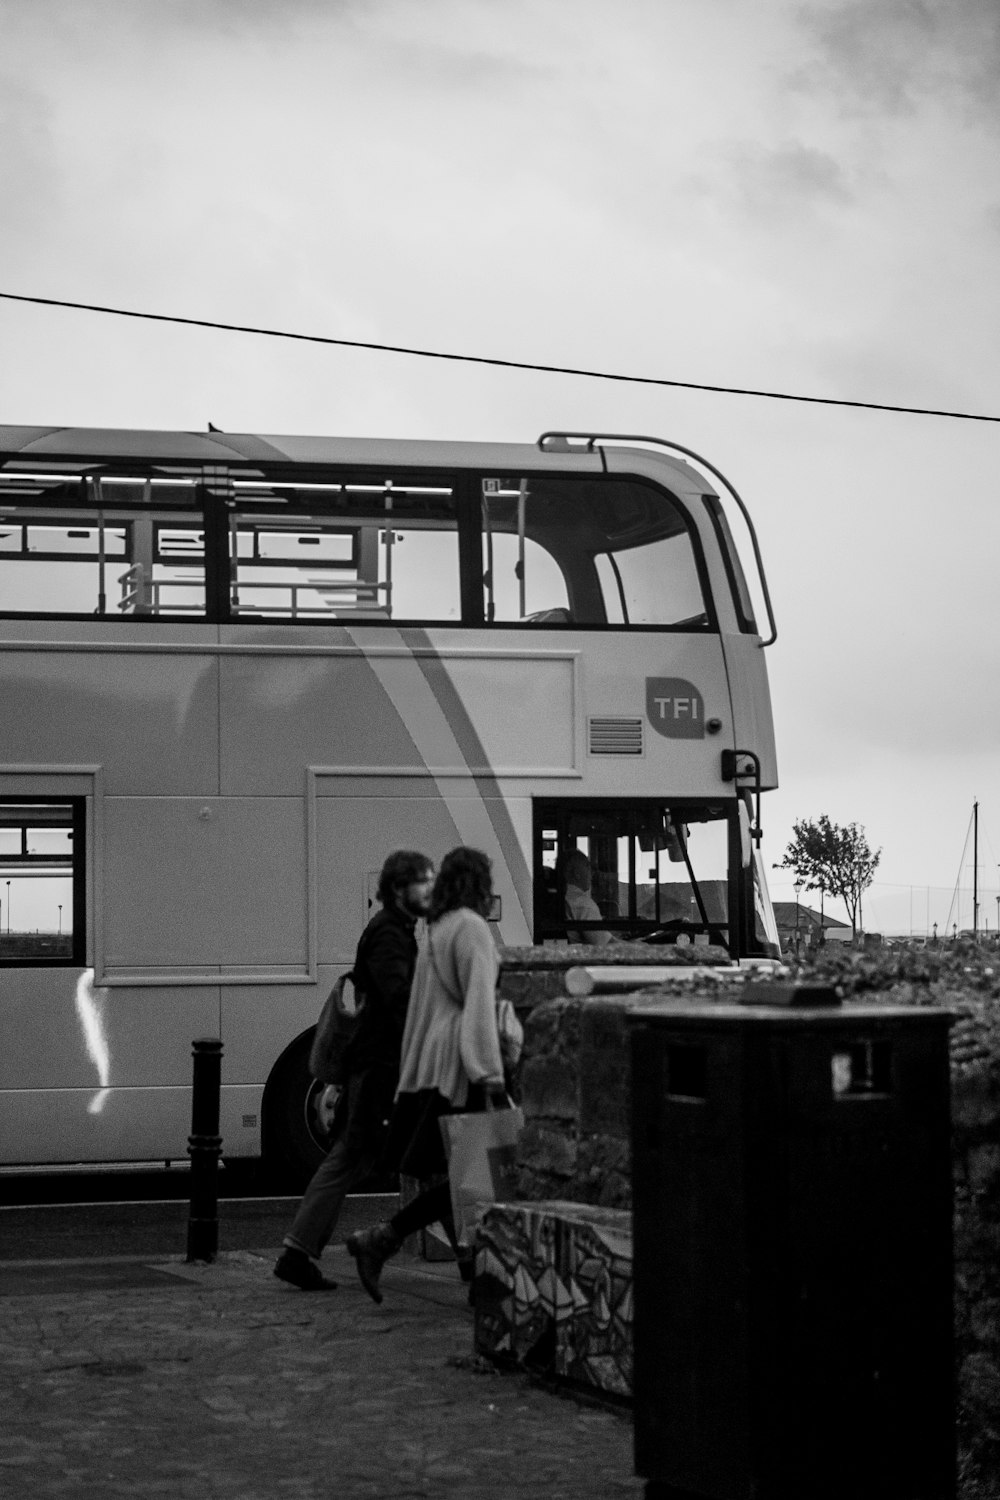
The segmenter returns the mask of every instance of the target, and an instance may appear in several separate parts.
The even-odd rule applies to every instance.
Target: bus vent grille
[[[589,753],[595,755],[637,756],[643,754],[643,721],[639,718],[591,717],[589,721]]]

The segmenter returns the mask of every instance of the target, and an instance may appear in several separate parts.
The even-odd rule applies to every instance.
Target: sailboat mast
[[[978,800],[974,800],[973,813],[974,844],[973,853],[973,939],[977,937],[978,929]]]

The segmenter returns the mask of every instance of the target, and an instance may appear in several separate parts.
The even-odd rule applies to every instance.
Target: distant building
[[[814,910],[802,903],[774,901],[773,905],[782,951],[789,952],[815,947],[822,941],[850,942],[853,934],[850,924]]]

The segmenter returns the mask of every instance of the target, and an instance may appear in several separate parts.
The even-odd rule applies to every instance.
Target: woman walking
[[[454,1112],[475,1112],[508,1105],[496,1005],[497,953],[486,919],[492,904],[491,862],[478,850],[460,846],[443,858],[431,897],[426,943],[418,955],[404,1031],[399,1086],[389,1131],[388,1165],[422,1182],[422,1193],[387,1221],[351,1235],[346,1242],[363,1284],[376,1303],[383,1301],[379,1281],[383,1264],[398,1251],[407,1235],[438,1221],[454,1245],[455,1235],[445,1153],[439,1122],[442,1116]]]

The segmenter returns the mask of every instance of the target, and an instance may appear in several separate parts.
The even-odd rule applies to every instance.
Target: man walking
[[[370,920],[359,942],[353,972],[356,993],[364,995],[364,1003],[346,1053],[346,1082],[336,1107],[333,1126],[334,1144],[309,1183],[273,1271],[276,1276],[304,1290],[334,1290],[337,1284],[323,1275],[317,1262],[331,1237],[347,1193],[372,1172],[380,1156],[398,1082],[402,1036],[417,952],[415,924],[428,910],[434,878],[433,866],[426,856],[414,851],[397,851],[389,855],[381,871],[377,892],[382,909]]]

